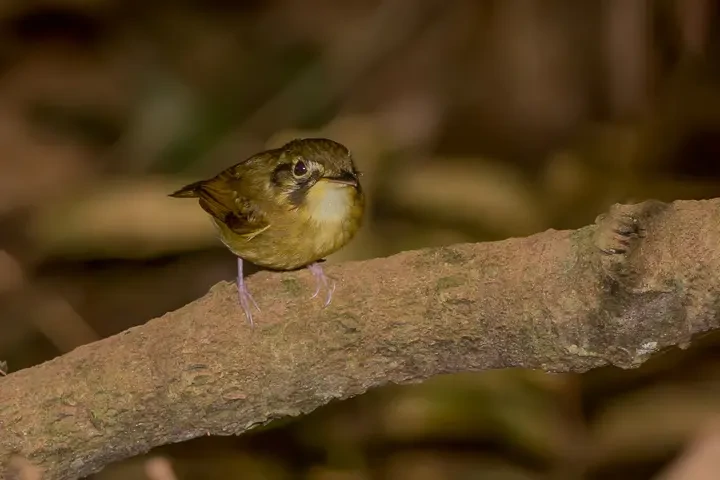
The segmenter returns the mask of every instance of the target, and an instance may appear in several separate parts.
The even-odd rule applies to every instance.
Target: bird
[[[250,325],[254,326],[251,304],[260,312],[259,307],[247,288],[243,275],[243,262],[247,261],[264,268],[279,271],[289,271],[307,267],[315,279],[316,289],[311,298],[317,297],[323,287],[328,291],[324,306],[330,305],[336,284],[327,278],[321,264],[327,256],[337,251],[350,242],[362,225],[365,206],[365,196],[359,180],[361,174],[357,169],[349,149],[342,144],[326,138],[300,138],[288,142],[281,147],[260,152],[222,171],[212,178],[191,183],[170,194],[174,198],[197,198],[200,207],[209,215],[221,241],[237,258],[237,287],[240,304]]]

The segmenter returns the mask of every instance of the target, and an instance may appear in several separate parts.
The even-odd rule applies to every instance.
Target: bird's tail
[[[209,214],[216,218],[224,221],[232,212],[232,207],[234,203],[232,197],[222,190],[217,188],[217,185],[213,182],[214,178],[209,181],[205,180],[192,183],[169,195],[176,198],[199,198],[199,205]]]
[[[198,181],[183,187],[175,192],[168,195],[171,197],[180,198],[198,198],[203,187],[204,181]]]

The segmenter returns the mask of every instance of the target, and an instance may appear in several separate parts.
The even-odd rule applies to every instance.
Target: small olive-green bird
[[[329,139],[310,138],[294,140],[279,148],[262,152],[226,169],[211,179],[195,182],[169,195],[180,198],[198,198],[200,206],[210,215],[222,241],[238,258],[238,274],[237,281],[240,303],[251,325],[254,325],[250,304],[260,311],[243,281],[243,260],[274,270],[291,270],[307,266],[315,277],[317,284],[314,299],[324,286],[328,291],[325,306],[330,303],[335,286],[325,275],[319,261],[346,245],[361,227],[365,201],[352,155],[346,147]]]

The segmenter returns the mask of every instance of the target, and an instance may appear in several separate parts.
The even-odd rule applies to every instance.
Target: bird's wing
[[[219,221],[223,223],[234,232],[251,238],[269,227],[269,222],[257,204],[239,194],[240,184],[236,180],[220,175],[212,179],[200,183],[196,190],[200,206],[209,214]]]

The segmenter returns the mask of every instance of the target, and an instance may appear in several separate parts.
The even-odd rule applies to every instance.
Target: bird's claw
[[[253,315],[252,312],[251,305],[255,307],[259,313],[261,310],[245,285],[243,281],[239,280],[238,283],[238,287],[239,301],[242,308],[251,326],[254,327]]]
[[[238,258],[238,266],[237,287],[239,298],[239,302],[251,326],[254,327],[254,322],[252,313],[251,304],[260,312],[261,310],[247,288],[244,281],[243,274],[243,266],[242,259]]]
[[[315,279],[317,286],[315,291],[311,298],[316,298],[319,294],[323,286],[327,289],[328,293],[326,300],[324,303],[323,307],[327,307],[331,303],[333,294],[335,290],[336,286],[335,282],[327,277],[319,263],[315,263],[309,266],[309,268]]]
[[[332,281],[332,285],[328,290],[328,294],[326,302],[324,303],[324,307],[326,307],[331,303],[332,297],[336,287],[336,285],[334,281]]]

